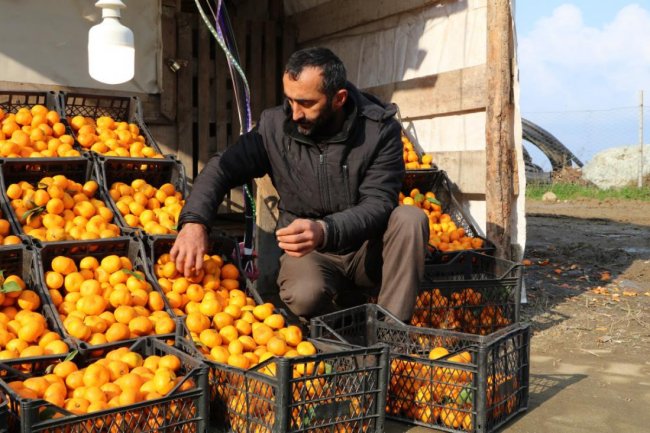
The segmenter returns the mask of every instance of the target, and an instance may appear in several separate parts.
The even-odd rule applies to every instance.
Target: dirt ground
[[[531,344],[530,390],[528,410],[507,424],[499,431],[510,433],[638,433],[650,431],[650,276],[650,202],[580,200],[569,202],[548,203],[532,201],[527,204],[527,243],[525,256],[530,262],[525,268],[524,278],[528,301],[523,307],[523,319],[531,322],[534,332]],[[432,430],[389,422],[386,431],[392,433],[422,433]]]

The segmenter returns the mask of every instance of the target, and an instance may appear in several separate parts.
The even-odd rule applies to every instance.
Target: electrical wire
[[[240,135],[252,129],[252,124],[250,88],[244,72],[239,63],[239,55],[227,12],[221,0],[217,0],[216,12],[212,7],[211,2],[207,3],[215,25],[211,23],[199,0],[195,0],[198,11],[208,29],[217,42],[227,58],[240,125]],[[255,203],[247,183],[243,187],[245,194],[245,232],[243,246],[243,252],[244,270],[250,278],[256,278],[257,272],[253,259],[254,255],[252,246],[253,242],[254,223],[256,211]]]
[[[238,61],[233,55],[224,37],[221,37],[219,33],[211,23],[208,17],[200,3],[200,0],[194,0],[200,15],[211,33],[226,56],[229,66],[235,70],[237,74],[231,72],[231,76],[234,86],[238,85],[236,77],[239,76],[244,85],[245,105],[242,111],[242,103],[239,99],[240,97],[239,92],[235,92],[236,102],[240,123],[240,134],[251,129],[250,110],[250,88],[244,72]],[[217,15],[215,21],[219,29],[219,18],[223,17],[222,11],[226,11],[222,7],[221,1],[219,1],[218,8],[216,12]]]

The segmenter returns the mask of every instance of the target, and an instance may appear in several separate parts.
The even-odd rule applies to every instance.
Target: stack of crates
[[[0,91],[0,139],[4,140],[0,149],[0,165],[8,161],[23,160],[25,164],[32,164],[39,161],[57,159],[74,159],[80,156],[81,152],[60,115],[61,110],[58,93],[53,91]],[[14,236],[21,236],[22,230],[17,232],[9,201],[3,196],[0,200],[0,245],[7,244],[14,244],[20,242]],[[10,222],[10,230],[6,231],[6,222]]]
[[[10,432],[49,431],[53,432],[74,431],[100,432],[111,431],[207,431],[207,366],[173,346],[176,324],[175,316],[149,278],[142,231],[127,225],[109,191],[105,179],[132,181],[150,175],[146,180],[158,186],[168,182],[184,199],[186,182],[183,167],[171,157],[164,157],[142,120],[138,98],[63,94],[55,92],[0,92],[0,123],[13,133],[16,117],[47,115],[47,121],[37,122],[45,133],[54,128],[59,135],[43,143],[33,141],[43,135],[32,126],[21,128],[25,133],[36,132],[26,140],[19,132],[10,145],[0,149],[0,175],[0,209],[8,224],[0,221],[3,241],[9,234],[12,245],[0,245],[1,284],[15,289],[3,279],[15,274],[25,280],[25,299],[18,298],[20,303],[35,302],[32,291],[37,294],[39,306],[36,311],[45,318],[50,339],[54,333],[69,350],[31,356],[31,349],[17,357],[3,350],[0,362],[0,416]],[[70,361],[81,369],[116,351],[127,349],[135,353],[135,359],[173,355],[180,360],[173,388],[164,394],[150,393],[144,401],[129,403],[127,398],[87,413],[72,405],[40,395],[23,383],[42,383],[41,376],[52,378],[55,367]],[[81,145],[72,121],[77,115],[92,117],[94,123],[100,116],[111,116],[121,130],[127,130],[150,148],[144,159],[102,154]],[[136,321],[123,322],[134,312],[139,317],[149,308],[157,314],[154,320],[151,313],[151,330],[146,326],[130,328]],[[105,302],[111,314],[97,321],[89,311]],[[54,259],[69,260],[74,265],[61,272],[54,271]],[[108,329],[115,324],[125,325],[114,338],[109,338]],[[113,297],[107,293],[118,289],[134,302],[125,304],[127,298]],[[51,205],[51,193],[61,195],[63,207]],[[117,268],[114,272],[100,265],[109,256]],[[86,233],[69,231],[77,222],[86,225]],[[45,150],[58,145],[66,154],[54,154]],[[94,208],[78,209],[77,204],[87,200]],[[99,215],[105,223],[102,230],[95,230]],[[91,296],[103,298],[101,302],[87,303]],[[119,321],[115,310],[126,305]],[[80,325],[68,329],[66,320]],[[165,332],[159,332],[158,325],[164,322]],[[17,331],[16,324],[11,321],[11,331]],[[21,152],[18,142],[28,148]],[[116,138],[126,140],[126,132]]]
[[[247,368],[216,360],[211,354],[211,347],[204,344],[200,336],[190,333],[188,319],[193,312],[189,307],[192,303],[178,304],[180,297],[171,298],[170,280],[158,276],[165,273],[164,266],[175,237],[168,235],[154,236],[146,235],[150,279],[160,281],[160,290],[165,293],[174,312],[178,316],[176,341],[187,353],[192,353],[209,367],[210,423],[217,431],[243,433],[254,431],[271,433],[311,431],[383,432],[385,396],[388,371],[387,347],[364,348],[354,347],[345,344],[314,342],[317,353],[290,357],[272,357]],[[220,285],[231,287],[230,294],[237,289],[249,291],[245,311],[250,314],[253,306],[264,303],[255,290],[247,288],[239,258],[239,245],[235,240],[225,237],[212,237],[206,254],[237,265],[239,280],[221,278]],[[208,332],[217,328],[217,322],[210,316],[211,322]],[[197,282],[208,293],[210,283]],[[240,335],[251,341],[251,337],[242,329]]]
[[[363,347],[384,344],[389,345],[391,362],[386,411],[387,418],[451,432],[492,433],[527,408],[529,371],[530,325],[520,323],[519,310],[522,282],[521,265],[494,257],[494,244],[483,237],[471,218],[462,209],[454,195],[451,182],[443,170],[407,170],[401,193],[413,197],[416,204],[426,198],[426,193],[433,193],[440,207],[421,206],[433,218],[430,224],[441,222],[440,215],[447,214],[452,222],[469,237],[480,239],[480,248],[451,250],[431,248],[426,260],[424,279],[419,288],[412,318],[405,324],[374,303],[340,311],[311,319],[311,335],[315,340],[342,342]]]
[[[484,336],[446,330],[408,326],[375,304],[367,304],[311,319],[311,334],[316,340],[342,342],[367,347],[383,343],[390,347],[390,375],[386,408],[387,418],[451,432],[492,433],[527,407],[529,371],[530,326],[515,324]]]
[[[86,150],[94,159],[101,185],[108,197],[108,202],[115,214],[117,224],[128,232],[160,234],[176,233],[177,218],[187,193],[187,183],[184,167],[172,156],[163,154],[143,121],[141,101],[136,97],[106,96],[66,93],[60,93],[60,105],[77,141],[82,140],[81,148]],[[83,119],[90,119],[98,127],[95,131],[98,135],[82,132]],[[133,198],[137,203],[129,206]]]
[[[186,351],[193,352],[207,364],[210,370],[209,394],[210,406],[210,418],[213,425],[220,432],[245,433],[253,431],[263,433],[306,432],[328,431],[337,432],[383,432],[384,428],[388,365],[388,347],[383,345],[367,348],[356,347],[340,342],[311,341],[318,353],[291,357],[273,357],[247,369],[240,368],[208,359],[197,349],[186,328],[182,324],[178,326],[177,340]]]

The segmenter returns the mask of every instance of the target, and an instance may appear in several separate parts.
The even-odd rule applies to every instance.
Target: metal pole
[[[643,90],[641,90],[640,93],[639,119],[639,159],[638,182],[638,188],[642,188],[643,184],[644,157],[644,139],[643,126],[644,124],[643,119],[644,115],[643,102]]]

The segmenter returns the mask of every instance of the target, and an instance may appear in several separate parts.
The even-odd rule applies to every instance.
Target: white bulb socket
[[[131,80],[134,76],[134,63],[135,53],[133,32],[127,27],[120,23],[120,9],[126,6],[119,0],[101,0],[96,3],[96,7],[102,7],[103,22],[92,27],[89,32],[88,45],[89,73],[92,78],[105,84],[120,84]]]

